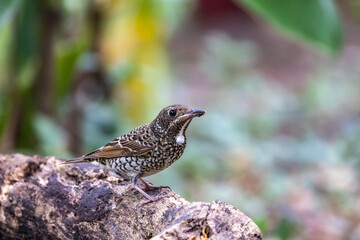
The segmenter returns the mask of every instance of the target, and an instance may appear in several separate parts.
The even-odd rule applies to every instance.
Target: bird
[[[167,168],[182,156],[187,142],[185,133],[190,123],[194,117],[199,117],[205,114],[204,110],[190,108],[187,105],[175,104],[163,108],[154,120],[150,123],[139,126],[127,133],[114,139],[102,147],[99,148],[94,151],[77,158],[66,161],[65,163],[76,163],[89,162],[108,171],[111,175],[125,180],[129,182],[131,187],[141,193],[147,200],[141,202],[141,205],[161,199],[169,195],[162,195],[152,196],[145,192],[162,188],[169,188],[166,186],[154,186],[141,178],[155,174]],[[144,188],[137,186],[138,179],[144,184]]]

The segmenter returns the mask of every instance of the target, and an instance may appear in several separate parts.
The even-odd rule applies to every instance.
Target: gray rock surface
[[[64,165],[54,157],[43,157],[16,154],[12,155],[0,155],[0,239],[187,239],[262,239],[261,232],[254,222],[239,210],[224,202],[216,201],[211,204],[202,202],[189,202],[172,192],[170,197],[142,206],[138,205],[144,198],[141,194],[122,183],[116,178],[110,176],[101,170],[93,169],[86,164]],[[171,191],[166,189],[156,190],[153,194],[169,192]]]

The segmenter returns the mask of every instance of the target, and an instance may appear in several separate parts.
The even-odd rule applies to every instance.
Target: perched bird
[[[181,157],[186,146],[186,138],[185,133],[187,128],[194,117],[199,117],[205,114],[205,111],[191,108],[184,105],[171,105],[161,110],[157,117],[149,124],[142,125],[123,135],[111,141],[104,146],[92,152],[77,158],[68,161],[65,163],[73,163],[88,162],[101,167],[109,171],[114,176],[130,181],[131,186],[147,198],[142,204],[155,201],[166,196],[166,195],[151,196],[144,191],[164,188],[164,186],[155,187],[140,178],[155,174],[165,169]],[[138,179],[146,186],[143,189],[136,185]]]

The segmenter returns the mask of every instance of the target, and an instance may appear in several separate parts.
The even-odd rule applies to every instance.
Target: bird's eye
[[[176,114],[176,110],[170,110],[169,113],[170,116],[174,117]]]

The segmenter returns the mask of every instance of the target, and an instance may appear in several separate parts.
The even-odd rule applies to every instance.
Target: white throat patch
[[[184,144],[185,140],[184,135],[177,135],[176,140],[177,143],[180,144]]]
[[[184,144],[185,143],[185,139],[184,132],[185,128],[189,123],[192,120],[188,120],[182,127],[179,132],[179,134],[175,137],[176,141],[176,143],[180,144]]]

